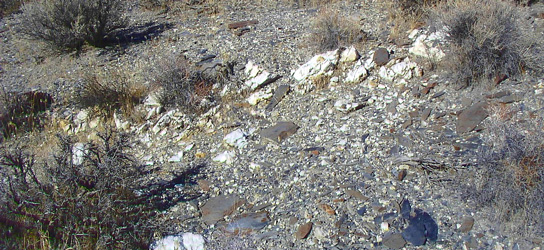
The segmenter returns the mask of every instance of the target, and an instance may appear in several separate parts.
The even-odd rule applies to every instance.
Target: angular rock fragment
[[[360,57],[360,56],[358,52],[353,45],[343,51],[342,52],[340,56],[340,62],[353,62],[359,59]]]
[[[298,130],[299,126],[298,126],[292,122],[278,122],[277,124],[271,127],[264,129],[260,132],[261,137],[265,138],[274,142],[279,143],[285,139],[289,136],[294,134]]]
[[[485,102],[479,102],[474,104],[470,107],[462,111],[458,116],[457,123],[457,127],[456,129],[458,134],[466,133],[471,131],[475,129],[488,115],[487,106],[489,105]]]
[[[258,20],[254,20],[249,20],[236,22],[228,24],[228,28],[231,29],[237,29],[246,27],[246,26],[258,24]]]
[[[222,195],[215,197],[208,200],[205,205],[201,207],[202,219],[205,223],[209,225],[214,224],[220,220],[222,220],[224,216],[228,215],[235,211],[237,208],[245,203],[245,200],[240,198],[235,195]]]
[[[355,67],[349,71],[348,71],[346,75],[345,82],[350,83],[358,83],[366,79],[368,75],[368,72],[364,65],[355,65]]]
[[[460,227],[459,226],[459,231],[463,232],[461,233],[466,233],[470,231],[473,227],[475,221],[473,217],[467,217],[465,218],[464,218],[462,223]]]
[[[388,247],[392,249],[400,249],[405,246],[406,242],[400,233],[393,233],[391,234],[386,234],[383,238],[383,244]]]
[[[234,219],[226,225],[225,230],[228,234],[235,235],[247,235],[259,230],[267,226],[270,220],[267,212],[263,211],[264,212],[242,214],[242,215]]]
[[[225,136],[223,140],[224,140],[228,145],[236,147],[241,148],[245,147],[248,143],[247,140],[247,136],[241,129],[237,129],[233,131]]]
[[[274,93],[270,102],[265,109],[268,111],[270,111],[287,95],[290,90],[290,86],[288,85],[280,85],[276,90]]]
[[[349,196],[362,201],[366,201],[370,198],[368,197],[363,195],[360,191],[356,190],[346,190],[346,194]]]

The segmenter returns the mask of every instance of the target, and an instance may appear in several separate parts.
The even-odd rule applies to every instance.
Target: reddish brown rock
[[[464,218],[462,223],[460,227],[459,226],[459,231],[466,233],[470,231],[473,227],[475,221],[473,217],[467,217],[465,218]]]
[[[295,237],[298,239],[302,239],[306,238],[309,234],[313,226],[313,224],[311,221],[300,226],[295,234]]]
[[[258,24],[258,20],[246,20],[248,21],[244,21],[236,22],[228,24],[228,28],[231,29],[237,29],[246,27],[246,26]]]
[[[489,105],[485,102],[479,102],[474,104],[470,107],[464,110],[458,115],[457,126],[457,133],[460,134],[469,132],[475,129],[488,115],[487,106]]]

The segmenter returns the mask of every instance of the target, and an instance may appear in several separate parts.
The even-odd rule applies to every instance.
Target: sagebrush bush
[[[346,17],[341,16],[338,12],[330,9],[323,8],[313,22],[313,27],[312,36],[310,37],[311,41],[318,51],[323,51],[336,49],[342,46],[347,46],[365,39],[365,33],[361,30],[360,26],[357,22]]]
[[[107,115],[112,115],[115,111],[119,110],[128,115],[137,104],[141,103],[146,96],[148,91],[147,87],[144,83],[139,82],[137,78],[121,68],[115,67],[110,68],[105,67],[100,70],[91,70],[85,73],[82,80],[82,86],[75,98],[75,102],[82,108],[95,107],[102,111]]]
[[[483,80],[491,79],[497,75],[504,74],[511,76],[519,75],[527,68],[541,67],[532,62],[533,55],[541,53],[534,51],[539,45],[538,39],[534,39],[533,34],[523,26],[523,19],[514,6],[508,3],[499,0],[489,1],[479,1],[457,0],[448,3],[435,14],[435,18],[439,20],[439,28],[443,27],[447,34],[447,39],[449,43],[445,65],[457,82],[465,86]]]
[[[31,2],[23,6],[23,17],[20,29],[22,33],[33,39],[42,40],[48,43],[57,49],[66,50],[78,49],[86,43],[93,46],[100,47],[107,45],[107,38],[117,29],[125,27],[126,22],[123,16],[124,8],[122,0],[45,0]]]
[[[470,196],[476,200],[478,206],[491,206],[494,210],[493,214],[500,223],[504,230],[521,235],[542,235],[544,231],[544,184],[544,144],[542,140],[544,133],[542,129],[542,118],[534,118],[524,121],[515,116],[510,119],[511,113],[503,108],[493,110],[486,124],[486,132],[484,137],[486,145],[479,150],[479,157],[478,168],[479,176],[467,190]]]
[[[86,144],[76,150],[71,138],[59,136],[60,146],[52,163],[38,164],[31,153],[19,147],[5,147],[1,149],[0,162],[1,181],[0,186],[0,248],[13,249],[147,249],[150,242],[154,228],[149,222],[154,214],[154,206],[143,196],[138,196],[134,191],[140,183],[138,179],[142,174],[139,164],[125,151],[129,145],[126,135],[109,130],[99,135],[100,142]]]
[[[161,104],[165,106],[175,106],[192,111],[202,111],[208,106],[203,102],[209,101],[210,105],[214,100],[214,96],[213,89],[215,84],[221,84],[222,78],[221,73],[208,73],[197,70],[194,66],[182,56],[175,56],[167,58],[158,64],[158,67],[154,69],[153,77],[154,82],[162,89],[160,97]]]
[[[420,27],[425,23],[432,8],[441,2],[445,2],[445,0],[388,0],[384,2],[389,14],[389,20],[393,26],[390,33],[391,38],[401,38],[406,35],[409,30]]]

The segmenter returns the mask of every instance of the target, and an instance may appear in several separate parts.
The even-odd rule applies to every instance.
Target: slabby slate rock
[[[270,220],[266,211],[262,211],[264,212],[250,213],[242,214],[242,215],[234,219],[226,225],[225,230],[228,233],[232,235],[247,235],[255,231],[257,231],[267,226]]]
[[[312,222],[308,222],[300,226],[295,234],[295,237],[298,239],[303,239],[307,237],[312,229],[313,225],[313,223]]]
[[[201,211],[202,215],[202,219],[205,223],[209,225],[214,224],[220,220],[222,220],[224,216],[231,214],[235,210],[240,206],[246,201],[240,198],[235,195],[221,195],[216,197],[209,199],[203,207],[202,205]]]
[[[438,237],[438,226],[436,222],[432,218],[429,214],[419,209],[415,209],[415,216],[411,217],[409,226],[403,231],[402,235],[405,240],[411,243],[416,246],[424,245],[427,239],[432,241],[436,241]]]
[[[288,85],[280,85],[276,90],[273,95],[272,100],[271,98],[270,102],[265,109],[268,111],[272,111],[275,106],[287,95],[290,90],[290,86]]]
[[[469,132],[475,129],[488,115],[487,106],[488,108],[488,103],[483,101],[472,105],[472,106],[464,110],[458,115],[457,126],[457,133],[460,134]]]
[[[271,127],[264,129],[260,132],[260,135],[264,138],[268,139],[274,142],[279,143],[289,136],[295,134],[298,129],[300,127],[292,122],[278,122],[277,124]]]
[[[401,234],[397,233],[392,233],[394,234],[388,234],[383,237],[383,244],[388,247],[392,249],[401,249],[406,243]]]

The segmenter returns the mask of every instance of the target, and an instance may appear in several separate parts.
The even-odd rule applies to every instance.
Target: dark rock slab
[[[415,216],[411,216],[409,220],[409,226],[403,231],[402,235],[405,240],[416,246],[424,245],[427,240],[436,241],[438,237],[438,226],[436,222],[432,218],[429,214],[419,209],[415,209]]]
[[[424,108],[421,113],[421,120],[425,121],[430,116],[432,109],[433,108],[427,108],[429,107],[425,108]]]
[[[267,212],[263,211],[264,212],[242,214],[242,215],[234,219],[229,223],[225,227],[225,232],[232,235],[248,235],[263,228],[268,225],[270,220]]]
[[[262,137],[277,143],[279,143],[285,139],[289,136],[295,134],[298,129],[300,127],[292,122],[278,122],[277,124],[271,127],[261,130],[260,134]]]
[[[425,244],[426,243],[425,230],[420,224],[410,224],[402,233],[402,237],[408,242],[409,242],[415,246],[420,246]]]
[[[205,223],[209,225],[214,224],[219,221],[223,219],[223,217],[230,214],[243,204],[246,202],[242,199],[234,195],[222,195],[215,197],[208,200],[205,205],[201,207],[202,219]]]
[[[464,110],[458,115],[457,126],[457,133],[460,134],[469,132],[475,129],[488,115],[487,107],[488,107],[487,102],[479,102],[474,104],[470,107]]]
[[[401,234],[397,233],[392,233],[394,234],[386,234],[383,238],[383,244],[388,247],[392,249],[400,249],[404,247],[406,243],[406,242]]]
[[[388,63],[390,59],[389,56],[390,56],[388,50],[384,48],[379,48],[374,52],[373,59],[374,63],[378,66],[382,66]]]
[[[290,90],[290,86],[288,85],[280,85],[276,90],[273,95],[269,103],[265,109],[268,111],[270,111],[287,95]]]
[[[409,219],[410,217],[411,209],[411,205],[409,201],[410,200],[404,199],[403,200],[401,203],[400,208],[401,208],[400,213],[403,219]]]

